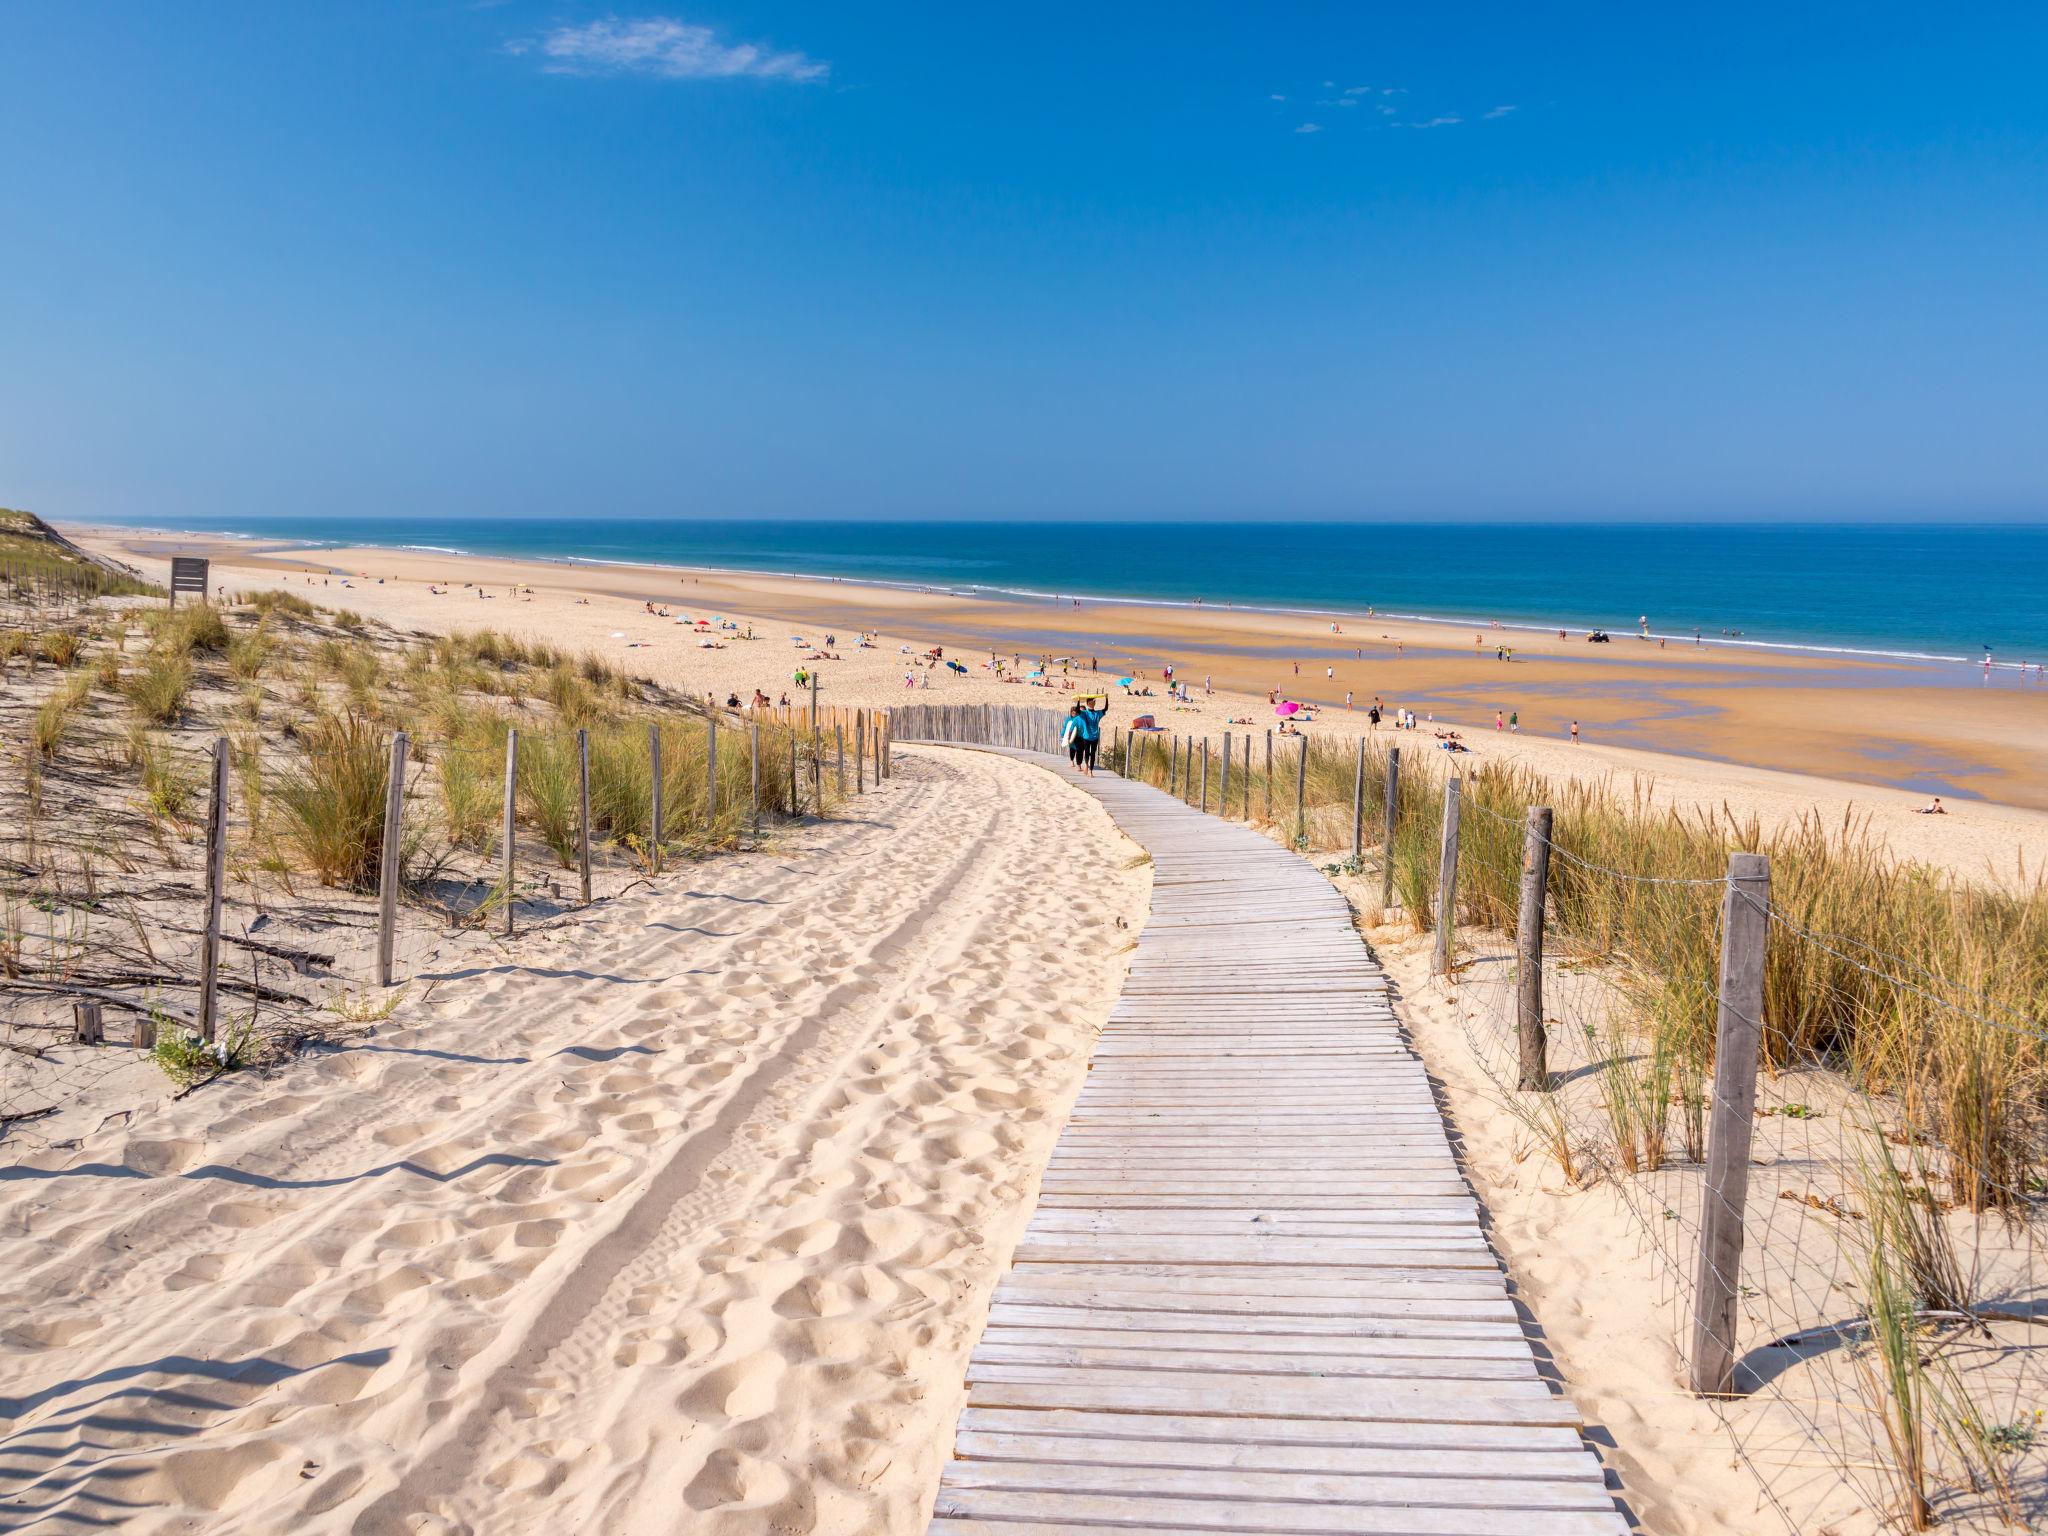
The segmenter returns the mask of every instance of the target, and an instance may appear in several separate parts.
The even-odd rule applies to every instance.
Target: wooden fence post
[[[220,939],[227,834],[229,741],[225,736],[217,736],[213,757],[206,849],[206,901],[200,960],[201,971],[198,1016],[201,1038],[209,1043],[216,1039],[216,1025]]]
[[[515,873],[515,798],[518,746],[518,732],[516,727],[508,727],[503,802],[502,859],[502,881],[504,896],[503,934],[509,936],[514,932],[513,893]]]
[[[1543,1016],[1543,932],[1553,813],[1549,807],[1531,807],[1526,810],[1517,937],[1518,1081],[1519,1090],[1548,1090],[1547,1041]]]
[[[715,826],[718,814],[719,789],[718,774],[719,763],[718,752],[718,715],[715,707],[707,716],[706,824],[707,833]]]
[[[866,788],[865,744],[865,712],[857,709],[855,717],[854,741],[855,749],[856,793],[864,793]]]
[[[579,891],[582,904],[587,905],[592,901],[590,849],[589,770],[589,738],[587,729],[579,729],[577,733],[579,792]]]
[[[100,1001],[88,999],[81,999],[74,1002],[74,1043],[85,1045],[100,1045],[104,1043],[103,1006]]]
[[[845,772],[846,762],[844,722],[834,721],[836,776],[836,792],[843,798],[846,791],[846,777]]]
[[[1199,799],[1199,808],[1203,814],[1207,812],[1210,755],[1209,738],[1205,736],[1202,740]]]
[[[406,732],[394,731],[391,742],[379,874],[379,911],[376,959],[376,983],[381,987],[392,986],[400,861],[404,782],[408,742]]]
[[[1265,819],[1269,824],[1273,821],[1274,809],[1273,786],[1273,731],[1269,726],[1265,731],[1264,769],[1265,785]]]
[[[1169,757],[1166,790],[1171,795],[1177,795],[1179,764],[1179,740],[1178,733],[1169,733]]]
[[[810,672],[810,714],[812,805],[814,815],[822,813],[822,763],[818,706],[819,675],[814,666]]]
[[[1222,735],[1220,762],[1220,777],[1218,797],[1219,814],[1227,819],[1229,812],[1230,769],[1232,753],[1232,733],[1225,731]]]
[[[800,814],[802,809],[801,784],[799,773],[799,758],[796,721],[792,718],[788,723],[788,763],[790,784],[789,789],[789,814],[794,817]]]
[[[1382,909],[1389,908],[1393,902],[1394,860],[1398,812],[1400,748],[1391,746],[1387,753],[1382,860]]]
[[[1362,736],[1357,739],[1353,818],[1352,862],[1357,870],[1362,871],[1364,794],[1365,784],[1366,741]]]
[[[1437,910],[1436,940],[1432,967],[1436,975],[1448,977],[1452,971],[1461,780],[1453,775],[1446,783],[1440,851]]]
[[[749,720],[750,813],[753,833],[758,836],[760,821],[760,779],[759,724],[758,716]]]
[[[650,824],[649,855],[651,872],[659,874],[664,825],[663,790],[663,772],[660,727],[657,723],[648,727],[651,771],[650,790]]]
[[[1734,1393],[1737,1307],[1763,1010],[1763,983],[1770,895],[1769,859],[1757,853],[1732,853],[1729,859],[1724,897],[1714,1083],[1695,1294],[1690,1366],[1692,1390],[1702,1395],[1723,1396]]]
[[[1298,847],[1306,843],[1306,808],[1305,803],[1306,767],[1309,745],[1308,739],[1304,734],[1300,739],[1300,749],[1297,762],[1295,843]]]

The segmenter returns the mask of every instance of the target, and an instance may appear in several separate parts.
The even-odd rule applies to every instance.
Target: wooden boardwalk
[[[1344,900],[1314,869],[1265,837],[1108,774],[1084,781],[1058,762],[1057,772],[1091,792],[1154,860],[1152,910],[1078,1104],[1053,1153],[1035,1212],[968,1369],[968,1396],[929,1530],[942,1536],[1049,1536],[1056,1532],[1378,1533],[1382,1536],[1620,1536],[1628,1530],[1579,1431],[1580,1414],[1541,1380],[1419,1062],[1401,1037],[1384,978],[1352,927]]]

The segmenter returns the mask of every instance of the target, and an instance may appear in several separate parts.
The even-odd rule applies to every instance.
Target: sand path
[[[8,1349],[0,1359],[0,1522],[14,1528],[248,1531],[912,1531],[928,1508],[970,1345],[1119,978],[1148,882],[1102,811],[1026,766],[974,755],[905,753],[893,784],[770,853],[702,865],[697,889],[644,892],[520,939],[503,964],[416,980],[414,995],[370,1042],[206,1091],[0,1175],[0,1259]]]

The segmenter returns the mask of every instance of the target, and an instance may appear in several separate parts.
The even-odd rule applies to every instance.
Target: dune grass
[[[1457,895],[1459,920],[1513,934],[1517,923],[1524,811],[1545,804],[1555,813],[1546,940],[1552,951],[1595,962],[1631,1004],[1633,1038],[1602,1043],[1609,1062],[1625,1062],[1608,1099],[1617,1142],[1645,1167],[1663,1160],[1662,1137],[1675,1126],[1681,1155],[1696,1158],[1703,1148],[1706,1078],[1711,1068],[1722,880],[1731,851],[1761,852],[1771,857],[1773,919],[1767,948],[1764,1051],[1770,1069],[1812,1064],[1840,1069],[1861,1090],[1893,1096],[1905,1117],[1941,1142],[1947,1196],[1973,1210],[2017,1208],[2048,1172],[2048,885],[2016,893],[1972,887],[1892,857],[1864,822],[1808,820],[1766,836],[1755,818],[1675,812],[1654,804],[1648,783],[1553,780],[1519,764],[1455,761],[1462,797]],[[1386,732],[1366,744],[1364,830],[1379,867],[1387,747],[1400,746],[1403,758],[1391,868],[1401,913],[1419,931],[1433,925],[1445,763],[1427,736]],[[1254,821],[1268,824],[1291,843],[1298,813],[1311,848],[1349,850],[1357,758],[1352,741],[1307,737],[1305,805],[1296,813],[1299,737],[1276,737],[1269,783],[1261,732],[1250,732],[1250,766],[1234,763],[1230,815],[1242,815],[1241,775],[1248,772]],[[1161,735],[1130,741],[1124,761],[1131,776],[1165,787],[1172,753]],[[1674,1107],[1675,1115],[1650,1112],[1651,1098]]]
[[[301,760],[278,784],[274,795],[281,839],[324,884],[359,890],[374,890],[381,851],[389,774],[388,741],[372,722],[357,713],[322,716],[300,731]]]

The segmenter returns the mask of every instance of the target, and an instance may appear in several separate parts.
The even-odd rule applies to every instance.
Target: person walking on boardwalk
[[[1062,725],[1061,740],[1073,766],[1082,770],[1087,751],[1086,727],[1081,706],[1077,703],[1070,707],[1070,713]]]
[[[1107,711],[1107,699],[1104,695],[1099,706],[1091,707],[1079,701],[1074,706],[1081,722],[1083,746],[1083,755],[1077,764],[1085,775],[1093,776],[1099,751],[1101,736],[1101,722]]]

